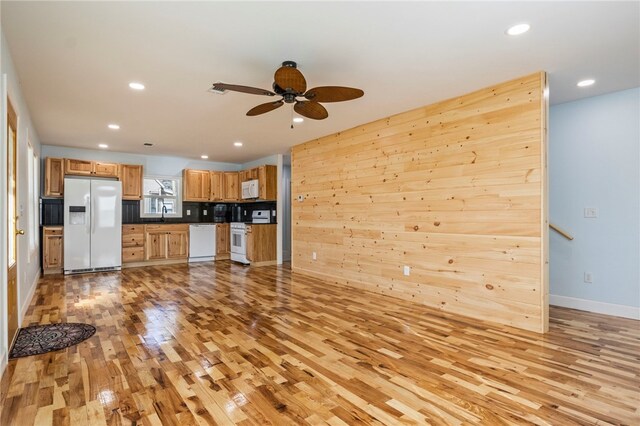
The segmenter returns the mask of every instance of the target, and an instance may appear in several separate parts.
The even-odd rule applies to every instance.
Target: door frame
[[[3,319],[6,324],[5,335],[5,340],[8,352],[20,328],[20,290],[19,279],[21,270],[19,262],[20,242],[17,232],[20,228],[19,223],[19,214],[20,210],[18,196],[19,198],[19,172],[18,168],[19,150],[18,129],[19,131],[19,117],[7,92],[5,99],[6,99],[6,108],[4,133],[3,138],[5,141],[2,148],[5,153],[4,173],[5,179],[3,191],[6,196],[9,186],[9,159],[8,155],[10,143],[14,143],[12,164],[15,182],[13,212],[8,212],[8,202],[2,207],[6,210],[5,219],[5,259],[4,271],[7,278],[3,280],[4,294],[4,310],[5,314]],[[13,238],[14,255],[15,293],[15,304],[14,308],[16,325],[15,333],[12,337],[9,334],[9,270],[8,257],[9,259],[9,238]],[[8,139],[8,132],[10,127],[9,116],[12,115],[15,142]],[[15,215],[15,229],[10,229],[9,222],[12,214]]]

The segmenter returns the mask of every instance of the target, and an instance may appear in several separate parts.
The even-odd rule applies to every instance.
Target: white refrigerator
[[[120,181],[93,179],[64,178],[64,273],[67,274],[121,269],[121,244],[122,186]]]

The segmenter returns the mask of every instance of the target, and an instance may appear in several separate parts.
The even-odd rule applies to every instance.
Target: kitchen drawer
[[[44,227],[43,232],[45,236],[63,235],[63,227]]]
[[[123,225],[122,227],[122,231],[123,239],[124,241],[124,235],[133,234],[138,234],[142,235],[144,230],[144,225]]]
[[[143,247],[144,245],[144,236],[141,232],[140,234],[123,234],[122,237],[122,246],[125,247]]]
[[[145,232],[162,232],[183,231],[189,231],[189,224],[160,224],[158,225],[145,225]]]
[[[122,249],[122,262],[124,263],[139,262],[144,261],[144,247],[126,247]]]

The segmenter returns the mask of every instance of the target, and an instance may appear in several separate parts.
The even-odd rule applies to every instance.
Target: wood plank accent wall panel
[[[540,72],[465,95],[383,119],[296,146],[292,150],[292,266],[294,271],[323,277],[335,282],[411,300],[446,311],[544,333],[548,328],[546,165],[546,74]],[[403,276],[403,265],[411,266],[410,276]]]

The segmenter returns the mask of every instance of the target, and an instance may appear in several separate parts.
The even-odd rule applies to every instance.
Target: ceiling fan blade
[[[294,110],[299,114],[312,119],[319,120],[324,119],[328,117],[328,113],[326,109],[320,104],[316,102],[308,101],[296,101],[294,106]]]
[[[220,92],[229,91],[233,91],[252,94],[258,95],[275,96],[275,93],[268,90],[246,86],[229,84],[219,82],[214,84],[211,90]]]
[[[296,92],[300,94],[304,93],[306,90],[306,81],[304,77],[300,71],[296,68],[289,66],[283,66],[277,70],[274,76],[274,80],[276,84],[281,88],[285,90],[289,88]]]
[[[312,88],[303,95],[306,98],[315,102],[335,102],[348,101],[361,97],[365,94],[361,89],[337,86],[324,86],[320,87]]]
[[[280,101],[264,103],[257,106],[253,108],[246,113],[247,116],[254,116],[266,113],[276,109],[280,107],[285,103],[281,99]]]

